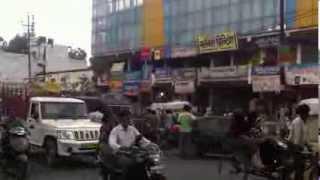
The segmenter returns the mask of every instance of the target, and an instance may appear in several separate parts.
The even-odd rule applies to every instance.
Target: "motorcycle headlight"
[[[150,155],[150,159],[152,159],[154,163],[159,163],[161,159],[161,158],[160,154],[153,154],[155,155]]]
[[[58,133],[58,139],[73,140],[74,139],[74,135],[72,131],[64,130],[59,130]]]
[[[288,145],[280,141],[277,142],[278,146],[279,146],[285,149],[289,148],[288,147]]]

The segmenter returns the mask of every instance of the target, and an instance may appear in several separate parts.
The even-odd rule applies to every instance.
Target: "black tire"
[[[309,178],[309,180],[317,180],[318,174],[319,173],[317,168],[313,168],[310,173]]]
[[[45,152],[46,152],[45,156],[46,162],[49,167],[54,167],[56,164],[58,160],[57,148],[57,144],[56,140],[52,139],[47,139],[45,142]]]
[[[154,174],[152,175],[150,180],[166,180],[167,179],[164,175],[160,174]]]
[[[29,167],[28,162],[25,162],[21,163],[21,164],[17,173],[17,180],[27,180],[28,178],[28,171]]]

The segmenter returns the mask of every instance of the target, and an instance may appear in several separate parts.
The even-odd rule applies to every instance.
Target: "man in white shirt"
[[[119,116],[120,124],[112,129],[112,130],[109,137],[109,144],[112,149],[115,153],[122,148],[125,149],[135,144],[135,143],[139,143],[142,146],[148,145],[151,142],[145,138],[141,138],[140,142],[136,142],[137,138],[142,135],[140,133],[134,126],[130,125],[130,112],[128,111],[123,111],[119,113]],[[116,156],[116,164],[125,171],[131,166],[133,165],[133,161],[129,158],[125,156]]]
[[[306,144],[307,146],[307,132],[305,124],[309,116],[310,109],[308,105],[303,104],[303,105],[298,106],[296,110],[296,114],[298,115],[293,121],[291,125],[291,130],[289,138],[289,141],[296,145],[302,147],[303,149]],[[303,157],[297,156],[295,167],[295,180],[303,180],[304,178],[304,162]]]
[[[111,148],[115,151],[119,150],[121,148],[126,148],[132,146],[135,142],[137,137],[141,135],[140,133],[134,126],[130,125],[130,112],[125,111],[120,113],[119,117],[120,121],[120,124],[112,129],[112,130],[109,137],[109,144]],[[142,145],[148,144],[151,142],[145,138],[142,138],[140,142],[138,142]]]
[[[291,126],[291,130],[288,140],[289,138],[289,141],[296,145],[302,146],[306,145],[307,141],[307,132],[305,124],[309,116],[309,114],[310,108],[306,105],[300,105],[297,109],[297,114],[298,116],[292,121]]]

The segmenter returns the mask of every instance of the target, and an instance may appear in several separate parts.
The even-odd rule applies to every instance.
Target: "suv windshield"
[[[77,119],[86,118],[88,117],[87,112],[86,105],[83,103],[76,103],[56,102],[44,102],[46,103],[41,103],[41,107],[42,117],[44,119]]]

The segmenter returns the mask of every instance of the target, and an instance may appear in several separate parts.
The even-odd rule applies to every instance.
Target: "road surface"
[[[168,179],[169,180],[240,180],[241,176],[234,175],[230,175],[229,170],[227,163],[224,163],[222,173],[223,174],[219,175],[218,170],[218,164],[217,160],[209,159],[186,160],[182,160],[177,157],[173,156],[164,159],[165,164],[166,166],[165,173]],[[99,170],[90,163],[81,162],[77,161],[64,161],[60,162],[59,167],[52,169],[47,167],[41,158],[33,158],[30,169],[30,180],[100,180]],[[262,178],[251,177],[250,180],[262,180]]]

